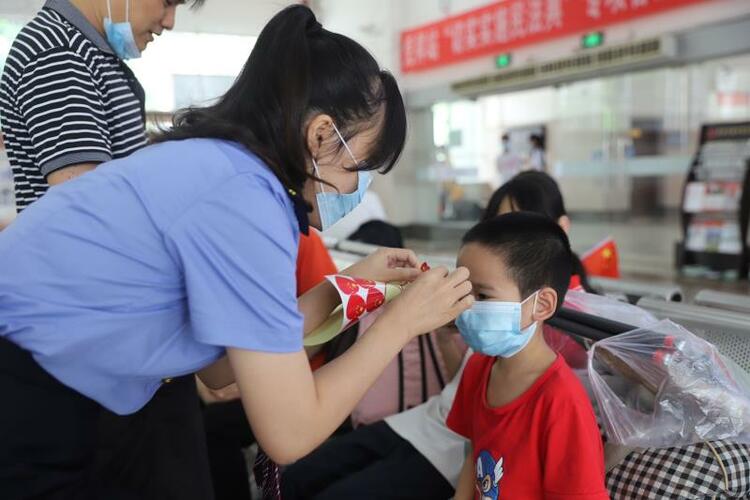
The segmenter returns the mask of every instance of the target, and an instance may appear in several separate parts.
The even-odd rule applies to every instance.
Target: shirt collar
[[[309,233],[309,205],[301,194],[292,189],[287,189],[287,192],[292,202],[299,227],[301,233],[307,236]]]
[[[79,30],[88,39],[102,51],[112,55],[116,55],[107,41],[73,4],[68,0],[47,0],[44,7],[55,11],[68,22]]]

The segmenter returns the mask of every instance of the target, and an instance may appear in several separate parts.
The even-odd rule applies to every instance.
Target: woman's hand
[[[308,454],[333,432],[353,409],[389,363],[412,337],[449,322],[473,303],[467,270],[462,268],[449,275],[445,267],[425,272],[388,306],[364,336],[339,357],[312,373],[305,353],[274,353],[227,348],[231,368],[237,379],[244,409],[259,444],[274,461],[281,464],[291,463]],[[369,274],[370,278],[408,279],[405,272],[399,276],[387,276],[390,258],[394,257],[398,268],[399,261],[416,265],[416,258],[412,252],[383,250],[376,256],[374,269],[384,271],[387,275]]]
[[[382,282],[411,282],[421,274],[417,257],[413,251],[405,249],[381,248],[370,255],[341,272],[348,276]]]
[[[459,314],[472,306],[474,299],[471,293],[472,287],[469,281],[469,271],[465,268],[458,268],[450,274],[444,266],[423,273],[405,289],[403,293],[387,306],[383,314],[377,321],[392,321],[395,328],[400,328],[404,330],[410,339],[418,335],[426,333],[453,321]]]

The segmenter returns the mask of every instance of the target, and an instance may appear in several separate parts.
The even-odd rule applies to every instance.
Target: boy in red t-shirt
[[[476,304],[458,318],[456,323],[464,339],[475,352],[467,364],[447,421],[448,427],[469,439],[471,444],[457,487],[455,499],[557,499],[596,500],[609,498],[604,482],[603,447],[593,411],[584,388],[562,358],[546,344],[542,331],[544,321],[552,316],[563,301],[571,276],[571,252],[567,236],[556,223],[536,214],[515,212],[480,223],[465,235],[457,264],[469,268]]]

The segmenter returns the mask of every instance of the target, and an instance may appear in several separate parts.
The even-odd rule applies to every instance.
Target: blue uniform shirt
[[[281,183],[258,158],[237,144],[209,139],[194,139],[150,146],[126,158],[103,164],[94,171],[52,189],[26,210],[0,236],[0,335],[31,352],[38,363],[58,380],[121,415],[137,411],[151,398],[165,378],[191,373],[221,357],[225,346],[269,352],[296,352],[302,348],[302,318],[297,308],[295,274],[299,229],[294,206]]]

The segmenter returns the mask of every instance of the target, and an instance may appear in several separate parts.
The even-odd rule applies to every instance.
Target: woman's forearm
[[[298,298],[298,308],[304,319],[303,333],[306,335],[322,324],[329,316],[332,311],[341,303],[340,298],[334,286],[327,281],[324,281]]]
[[[279,463],[290,463],[309,453],[332,433],[350,413],[379,375],[409,339],[407,333],[398,331],[397,322],[378,320],[359,341],[341,356],[312,374],[303,352],[290,355],[281,355],[229,349],[229,357],[237,377],[244,407],[258,442],[270,457]]]

